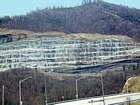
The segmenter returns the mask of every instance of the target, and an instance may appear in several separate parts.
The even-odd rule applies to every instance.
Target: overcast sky
[[[32,10],[36,10],[36,8],[41,8],[39,9],[43,8],[51,6],[49,7],[51,7],[55,5],[56,6],[62,6],[67,7],[65,6],[69,7],[73,6],[80,5],[82,0],[1,0],[0,11],[0,17],[7,15],[11,16],[16,15],[25,15],[26,13],[31,11]],[[127,6],[136,8],[140,9],[140,0],[104,0],[104,1],[117,4],[121,4]]]

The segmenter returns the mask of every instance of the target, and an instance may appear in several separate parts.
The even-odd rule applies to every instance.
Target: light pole
[[[102,90],[103,102],[104,105],[105,105],[104,92],[104,88],[102,75],[101,73],[101,78]]]
[[[4,86],[3,84],[3,88],[2,97],[2,105],[4,105]]]
[[[127,87],[127,95],[128,93],[128,79],[134,76],[132,75],[126,77],[127,85],[126,83]]]
[[[32,78],[32,76],[30,76],[26,78],[19,81],[19,99],[20,105],[22,105],[21,96],[21,83],[30,78]]]
[[[82,77],[78,79],[76,79],[76,96],[78,102],[78,91],[77,82],[82,79],[86,77]]]
[[[47,105],[48,105],[47,102],[47,94],[46,83],[46,74],[45,77],[45,90],[46,102],[45,100],[46,104]]]

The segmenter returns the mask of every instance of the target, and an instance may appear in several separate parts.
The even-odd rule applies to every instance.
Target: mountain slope
[[[37,32],[56,31],[70,33],[90,33],[111,34],[120,34],[127,35],[139,41],[140,37],[140,10],[119,5],[117,5],[109,3],[99,0],[95,0],[93,1],[89,0],[88,2],[82,2],[84,3],[80,6],[73,7],[69,8],[57,8],[53,7],[53,9],[47,9],[49,8],[42,9],[38,9],[35,11],[33,11],[24,16],[25,15],[18,16],[8,17],[10,16],[1,17],[0,20],[0,28],[20,29],[24,30],[28,30]]]

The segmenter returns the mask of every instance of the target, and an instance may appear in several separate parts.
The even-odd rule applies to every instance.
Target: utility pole
[[[101,78],[102,90],[103,101],[103,105],[105,105],[104,92],[104,88],[102,75],[101,73]]]
[[[2,97],[2,105],[4,105],[4,86],[3,84],[3,88]]]
[[[45,90],[46,102],[45,100],[46,104],[47,105],[48,105],[47,102],[47,94],[46,83],[46,74],[45,77]]]

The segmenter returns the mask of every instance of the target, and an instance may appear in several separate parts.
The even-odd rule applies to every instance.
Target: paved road
[[[105,105],[108,105],[118,103],[127,102],[129,100],[133,101],[138,100],[140,100],[140,93],[130,93],[128,94],[124,94],[109,96],[105,96]],[[56,105],[104,105],[103,102],[103,98],[102,97],[98,97],[98,98],[82,99],[84,100],[79,99],[78,101],[73,101],[69,102],[59,103],[53,104]]]

